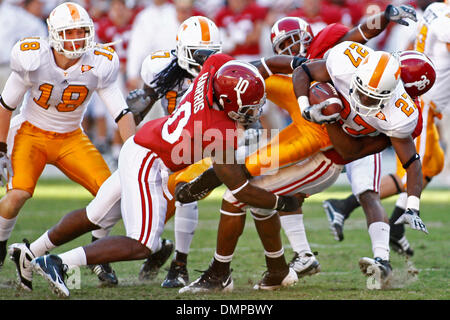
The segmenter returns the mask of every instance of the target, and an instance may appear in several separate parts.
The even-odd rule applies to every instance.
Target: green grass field
[[[328,228],[328,222],[321,206],[323,200],[332,197],[343,197],[348,195],[350,189],[346,187],[332,187],[326,192],[310,197],[304,204],[305,222],[312,251],[317,251],[322,270],[320,274],[301,279],[296,286],[273,292],[254,292],[252,286],[259,281],[265,269],[263,250],[251,218],[247,217],[246,228],[235,253],[232,264],[235,289],[229,294],[178,295],[178,290],[164,289],[159,286],[166,274],[168,263],[163,267],[156,280],[148,283],[139,282],[138,277],[141,261],[113,263],[113,266],[119,278],[119,286],[115,288],[100,288],[96,277],[88,268],[81,268],[81,289],[72,289],[70,299],[75,300],[228,300],[408,300],[448,300],[450,296],[449,286],[450,272],[450,189],[428,189],[423,192],[421,206],[422,217],[430,232],[429,236],[409,228],[406,234],[416,253],[410,262],[420,271],[416,277],[409,276],[407,261],[395,253],[391,252],[391,263],[394,269],[393,288],[388,290],[366,290],[366,279],[359,270],[358,261],[360,257],[372,255],[364,214],[359,208],[345,224],[345,241],[337,242],[333,239]],[[21,211],[16,226],[8,243],[20,242],[24,238],[34,240],[55,223],[66,213],[85,206],[91,199],[90,194],[81,187],[69,181],[53,180],[40,180],[34,196]],[[200,204],[200,221],[192,244],[188,266],[191,282],[201,274],[197,270],[206,270],[215,250],[218,213],[223,189],[218,189]],[[15,286],[16,277],[14,264],[8,258],[0,272],[0,300],[37,300],[59,299],[51,293],[46,282],[37,274],[33,280],[34,291],[30,293],[17,290]],[[88,243],[92,237],[88,234],[53,251],[57,253]],[[167,224],[164,236],[173,240],[173,220]],[[389,215],[394,205],[394,199],[382,201]],[[292,251],[283,233],[287,261],[292,257]],[[121,223],[113,229],[113,234],[125,234]]]

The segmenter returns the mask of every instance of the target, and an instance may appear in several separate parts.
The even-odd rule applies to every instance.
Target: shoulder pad
[[[94,72],[97,76],[99,80],[99,88],[104,88],[108,86],[112,83],[116,81],[119,71],[119,58],[115,50],[109,47],[100,46],[96,46],[91,50],[86,53],[88,55],[94,66]]]
[[[12,70],[19,73],[28,72],[36,70],[40,65],[41,61],[41,57],[49,52],[50,48],[48,41],[42,38],[38,37],[31,37],[29,38],[25,38],[17,42],[14,46],[11,52],[11,57],[10,62]]]
[[[145,84],[152,87],[151,83],[154,79],[156,75],[169,65],[176,57],[169,51],[160,50],[152,53],[145,58],[142,64],[141,71],[141,77]]]

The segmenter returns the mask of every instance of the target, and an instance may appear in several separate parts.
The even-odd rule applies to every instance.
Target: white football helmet
[[[401,74],[400,64],[397,58],[387,52],[379,51],[375,51],[368,55],[357,68],[352,78],[350,88],[350,105],[355,112],[361,115],[368,116],[375,116],[388,103],[394,92],[400,80],[400,72]]]
[[[193,16],[183,22],[179,27],[176,39],[176,49],[178,60],[178,65],[195,77],[198,75],[200,67],[193,57],[193,53],[198,49],[207,49],[214,50],[217,52],[221,52],[222,48],[222,43],[221,43],[219,30],[213,21],[203,16]]]
[[[50,44],[56,51],[64,54],[68,59],[74,59],[78,58],[89,49],[95,46],[94,37],[95,36],[94,29],[94,23],[85,9],[76,3],[71,2],[67,2],[58,6],[52,11],[47,19],[47,23],[49,32],[49,38]],[[84,38],[72,39],[66,39],[66,30],[67,30],[76,28],[84,28],[86,32]],[[75,41],[83,41],[84,39],[85,43],[84,46],[73,51],[64,49],[64,42],[71,42],[74,49],[75,47]]]

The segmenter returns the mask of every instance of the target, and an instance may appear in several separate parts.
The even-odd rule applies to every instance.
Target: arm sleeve
[[[26,83],[21,76],[17,73],[13,71],[9,77],[2,92],[1,96],[4,102],[8,107],[12,109],[16,109],[19,104],[22,100],[26,92],[29,88]]]
[[[113,119],[116,119],[119,114],[120,114],[122,110],[127,109],[128,107],[124,98],[121,92],[118,82],[116,82],[109,86],[105,88],[99,89],[97,92],[102,101],[106,106]]]

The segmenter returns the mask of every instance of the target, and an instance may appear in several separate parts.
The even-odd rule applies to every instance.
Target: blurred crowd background
[[[270,38],[270,30],[274,22],[283,16],[298,16],[310,22],[314,35],[330,23],[340,23],[350,27],[356,26],[367,16],[382,12],[388,4],[409,4],[415,7],[419,21],[426,7],[433,1],[417,0],[365,0],[172,0],[71,0],[78,3],[87,9],[95,23],[97,42],[110,44],[117,52],[121,60],[121,80],[124,96],[131,90],[141,87],[140,71],[142,62],[147,55],[155,51],[175,49],[177,28],[184,20],[194,15],[203,15],[213,20],[221,30],[223,51],[237,58],[249,61],[273,54]],[[16,41],[29,36],[47,36],[47,27],[45,21],[51,10],[64,1],[58,0],[0,0],[0,20],[2,24],[0,31],[0,91],[9,75],[9,66],[10,52]],[[94,143],[103,154],[116,155],[120,149],[120,142],[115,134],[115,127],[99,99],[94,97],[85,116],[84,127]],[[391,52],[411,48],[417,32],[417,24],[411,21],[408,27],[392,23],[381,35],[367,43],[372,48]],[[264,128],[282,128],[290,122],[286,114],[276,106],[269,103],[265,107],[262,121]],[[442,175],[447,176],[450,184],[450,129],[443,126],[450,118],[450,114],[445,114],[439,125],[443,146],[446,150],[446,169]],[[159,108],[154,108],[148,117],[158,117]]]

